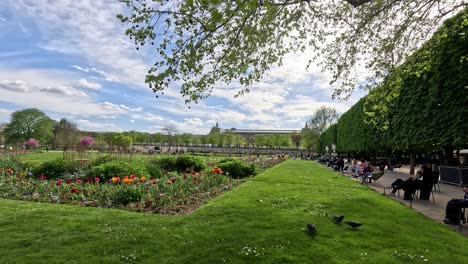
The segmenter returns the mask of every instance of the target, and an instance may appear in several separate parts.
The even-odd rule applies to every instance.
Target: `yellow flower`
[[[141,181],[145,181],[146,179],[144,176],[140,178]]]

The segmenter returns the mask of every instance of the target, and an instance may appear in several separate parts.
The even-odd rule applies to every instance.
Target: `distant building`
[[[262,130],[242,129],[221,129],[221,132],[231,131],[233,133],[245,136],[265,135],[285,134],[301,133],[301,130]]]

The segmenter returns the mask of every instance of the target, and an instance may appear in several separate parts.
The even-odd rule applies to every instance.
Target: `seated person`
[[[459,224],[461,212],[461,208],[467,208],[468,206],[468,184],[463,184],[464,199],[453,199],[448,202],[446,208],[446,215],[444,220],[443,220],[445,224],[455,225]]]
[[[363,174],[362,180],[361,183],[364,183],[368,178],[370,182],[372,178],[372,172],[374,171],[372,166],[369,163],[368,165],[364,167],[362,172]]]
[[[410,200],[412,199],[412,195],[416,192],[416,190],[420,189],[422,184],[421,180],[418,179],[414,177],[410,177],[405,181],[401,179],[398,179],[391,184],[393,188],[391,195],[394,195],[397,191],[399,189],[403,189],[404,191],[404,200]]]

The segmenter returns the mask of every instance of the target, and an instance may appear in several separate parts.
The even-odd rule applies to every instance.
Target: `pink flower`
[[[92,137],[86,136],[81,139],[80,144],[81,146],[87,148],[91,146],[94,142],[94,139]]]
[[[94,180],[95,182],[99,182],[100,180],[100,178],[99,177],[95,177]]]
[[[33,138],[31,138],[26,142],[24,144],[25,146],[31,148],[35,148],[39,146],[39,141]]]

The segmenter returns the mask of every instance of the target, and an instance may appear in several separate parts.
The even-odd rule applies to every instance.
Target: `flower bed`
[[[252,164],[254,164],[258,169],[263,170],[270,168],[284,161],[286,159],[280,158],[269,158],[253,157],[249,157],[244,159],[247,163]]]
[[[134,174],[126,176],[116,176],[103,183],[99,177],[88,177],[83,180],[78,178],[70,179],[48,180],[46,175],[33,176],[30,172],[24,171],[16,172],[10,168],[1,169],[0,178],[0,198],[14,199],[77,205],[124,209],[134,211],[153,213],[170,214],[189,212],[201,205],[207,199],[215,196],[236,186],[237,182],[222,174],[220,169],[212,169],[210,173],[206,173],[191,171],[187,173],[165,172],[161,178],[155,178],[151,176],[138,176]]]

